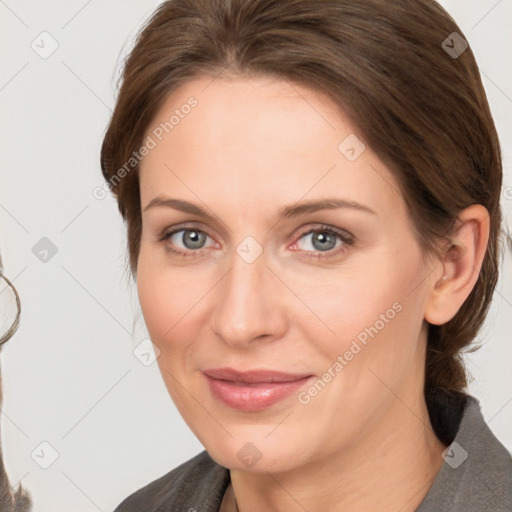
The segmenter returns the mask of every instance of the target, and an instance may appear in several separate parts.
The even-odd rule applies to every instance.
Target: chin
[[[266,434],[258,436],[234,436],[220,443],[215,438],[203,444],[212,459],[221,465],[232,470],[257,473],[267,472],[272,473],[286,472],[293,469],[303,463],[298,457],[304,458],[304,451],[302,446],[300,450],[293,444],[283,445],[283,440],[276,436],[273,442],[265,438]]]

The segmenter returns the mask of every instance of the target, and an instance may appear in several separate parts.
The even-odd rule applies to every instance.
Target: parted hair
[[[127,224],[128,253],[131,271],[135,276],[141,236],[141,213],[138,163],[126,172],[126,164],[141,145],[153,118],[168,95],[184,83],[200,75],[245,77],[267,75],[303,85],[325,94],[340,106],[358,128],[365,141],[390,169],[397,181],[413,222],[415,234],[426,258],[437,255],[448,242],[460,211],[473,204],[481,204],[488,210],[490,218],[490,236],[482,267],[474,288],[455,316],[444,325],[429,325],[425,373],[425,393],[461,391],[468,385],[462,352],[472,348],[488,311],[497,281],[502,240],[500,198],[502,182],[502,165],[500,145],[479,71],[471,47],[465,48],[465,36],[450,15],[433,0],[170,0],[161,4],[140,30],[130,53],[124,61],[115,107],[101,147],[101,168],[108,187],[117,199],[119,209]]]

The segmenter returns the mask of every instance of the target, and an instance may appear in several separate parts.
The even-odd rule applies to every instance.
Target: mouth
[[[263,410],[285,399],[305,385],[315,375],[309,374],[293,374],[264,369],[241,371],[230,368],[208,369],[202,372],[206,379],[213,397],[228,407],[248,412]]]

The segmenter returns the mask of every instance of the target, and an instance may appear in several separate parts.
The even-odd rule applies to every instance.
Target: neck
[[[235,510],[235,499],[240,512],[252,512],[257,510],[303,512],[331,511],[356,512],[375,510],[386,512],[414,512],[427,493],[443,463],[441,455],[446,446],[439,441],[431,426],[425,402],[422,398],[416,407],[409,408],[397,399],[394,406],[398,410],[391,410],[374,431],[357,445],[330,455],[328,459],[317,460],[306,466],[283,473],[254,473],[235,470],[231,471],[232,488],[229,494],[234,493],[231,510]]]

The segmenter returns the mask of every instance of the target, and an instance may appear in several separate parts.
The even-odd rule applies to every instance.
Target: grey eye
[[[311,232],[303,236],[302,239],[309,239],[309,244],[305,244],[311,247],[304,247],[303,250],[327,251],[331,250],[335,248],[337,239],[341,239],[340,235],[336,233],[327,231],[318,231]]]
[[[173,234],[171,238],[172,243],[175,244],[175,240],[172,240],[174,237],[182,243],[185,249],[193,250],[202,248],[205,242],[207,237],[206,233],[199,230],[189,229],[183,229]],[[180,232],[183,235],[179,236]]]

